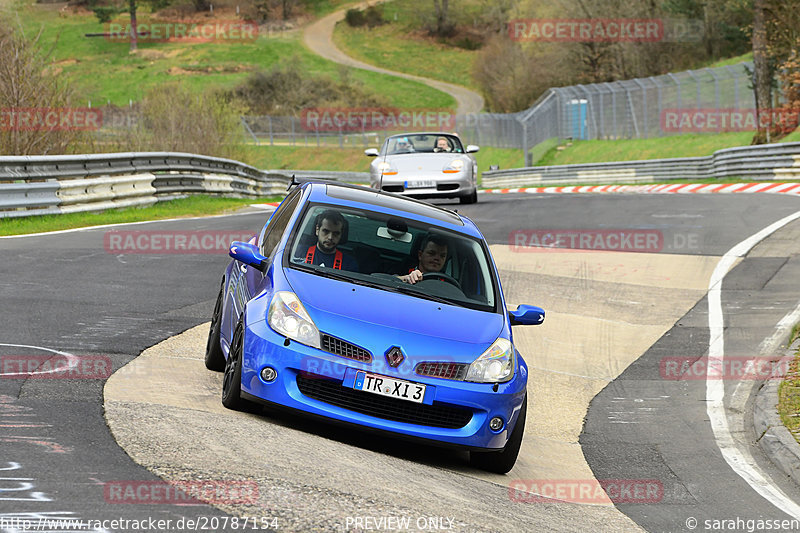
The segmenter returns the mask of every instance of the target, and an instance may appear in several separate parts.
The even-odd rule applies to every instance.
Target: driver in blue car
[[[448,250],[448,246],[446,238],[440,235],[429,233],[423,240],[418,253],[418,262],[417,266],[411,269],[408,274],[399,276],[400,280],[406,283],[414,284],[422,280],[424,275],[428,273],[432,273],[441,272],[447,259]]]
[[[316,243],[307,249],[305,257],[305,263],[341,270],[353,271],[357,272],[359,269],[357,261],[351,256],[338,249],[338,245],[346,243],[347,237],[347,222],[341,214],[334,210],[327,210],[318,216],[315,225]]]

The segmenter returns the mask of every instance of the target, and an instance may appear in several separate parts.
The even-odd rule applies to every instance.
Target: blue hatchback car
[[[248,242],[232,242],[229,254],[234,258],[224,273],[211,324],[205,358],[207,369],[224,371],[222,404],[235,410],[252,401],[399,436],[469,450],[472,465],[490,471],[506,474],[516,462],[525,426],[527,366],[514,346],[511,325],[543,323],[544,310],[523,304],[515,311],[507,311],[496,268],[484,238],[473,222],[458,213],[409,198],[352,185],[308,181],[294,186],[258,234]]]

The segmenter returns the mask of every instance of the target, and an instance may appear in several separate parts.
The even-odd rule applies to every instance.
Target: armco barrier
[[[484,188],[516,187],[541,185],[611,183],[647,183],[681,179],[693,180],[742,178],[750,180],[781,180],[800,179],[800,142],[730,148],[717,151],[711,156],[701,157],[550,166],[488,171],[482,173],[482,184]]]
[[[145,205],[194,193],[216,194],[231,196],[258,196],[279,195],[285,192],[292,175],[344,181],[368,182],[368,173],[277,170],[262,170],[231,160],[184,153],[151,152],[56,156],[0,156],[0,218],[99,210],[117,207]]]

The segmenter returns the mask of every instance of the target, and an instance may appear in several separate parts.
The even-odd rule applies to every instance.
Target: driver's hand
[[[416,269],[407,275],[401,276],[400,278],[404,283],[414,284],[422,280],[423,276],[420,270]]]

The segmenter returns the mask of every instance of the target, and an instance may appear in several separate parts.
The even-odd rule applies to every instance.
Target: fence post
[[[680,111],[682,107],[682,87],[680,81],[671,73],[667,73],[668,77],[673,80],[677,87],[677,109]],[[682,133],[681,132],[682,127],[679,121],[678,129],[678,133]]]
[[[532,166],[532,160],[531,155],[528,149],[527,130],[527,124],[524,122],[522,122],[523,133],[522,136],[522,145],[524,160],[524,166],[528,167]]]
[[[272,121],[272,117],[268,116],[269,131],[270,141],[270,146],[274,146],[273,132]]]

